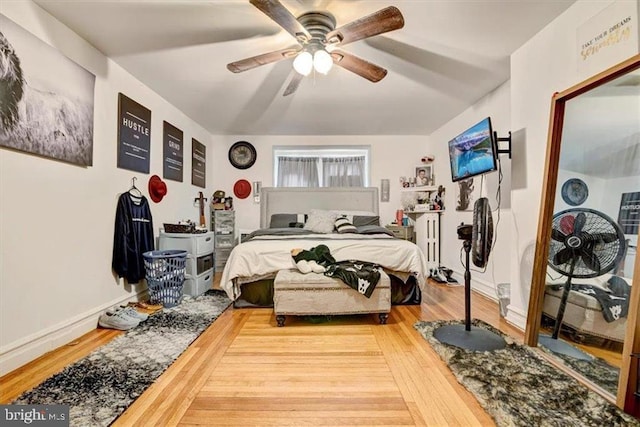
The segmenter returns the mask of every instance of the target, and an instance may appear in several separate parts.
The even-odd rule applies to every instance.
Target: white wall
[[[162,121],[166,120],[185,132],[184,182],[166,181],[169,193],[160,204],[151,203],[155,229],[163,223],[188,218],[198,221],[198,212],[193,200],[200,188],[191,185],[191,137],[207,145],[208,171],[206,194],[211,194],[214,187],[211,172],[215,151],[211,149],[210,134],[37,6],[30,2],[1,2],[1,12],[96,75],[95,92],[93,166],[86,168],[0,148],[0,375],[96,327],[97,317],[103,309],[135,296],[141,286],[127,286],[113,276],[111,265],[115,211],[118,194],[128,190],[133,176],[138,177],[138,187],[147,195],[148,175],[116,168],[118,92],[122,92],[152,110],[151,147],[151,174],[162,175]]]
[[[518,135],[516,150],[512,165],[512,189],[513,245],[511,253],[511,303],[508,320],[520,327],[525,327],[530,285],[530,271],[521,271],[521,265],[528,265],[527,255],[530,247],[535,244],[544,171],[551,99],[553,94],[566,89],[583,80],[578,73],[578,56],[576,36],[576,29],[609,5],[612,1],[578,1],[515,52],[511,55],[511,130]],[[602,63],[602,70],[614,65]]]
[[[370,169],[370,186],[379,188],[381,179],[389,179],[391,184],[390,201],[379,204],[381,226],[394,221],[396,209],[401,209],[399,176],[413,176],[422,156],[428,152],[427,137],[415,136],[293,136],[213,136],[213,150],[220,154],[216,160],[213,176],[216,188],[225,191],[226,195],[234,197],[234,204],[238,228],[251,230],[259,228],[260,212],[259,204],[254,204],[253,195],[241,200],[233,195],[233,184],[240,179],[245,179],[251,182],[261,180],[263,188],[273,186],[273,146],[304,146],[369,145],[371,148]],[[257,150],[257,161],[250,169],[240,170],[233,167],[227,159],[227,153],[233,143],[240,140],[250,141]]]
[[[486,117],[491,117],[492,125],[500,138],[508,136],[510,117],[510,85],[508,81],[480,100],[470,108],[434,132],[429,137],[431,151],[435,156],[435,173],[440,184],[445,185],[445,211],[441,216],[441,264],[456,271],[455,278],[463,283],[464,264],[460,262],[461,256],[462,241],[457,238],[457,227],[462,223],[469,224],[473,223],[473,211],[456,211],[455,186],[451,179],[448,149],[448,141],[465,130]],[[492,250],[486,270],[482,272],[472,265],[472,287],[490,297],[496,299],[495,284],[511,281],[508,261],[511,248],[511,217],[509,208],[511,173],[511,162],[506,154],[501,154],[500,159],[503,171],[503,180],[501,188],[502,199],[498,227],[493,229],[497,236],[496,245]],[[480,194],[489,199],[495,225],[498,217],[496,194],[498,182],[498,172],[484,174],[484,184]],[[480,179],[474,181],[479,188]]]

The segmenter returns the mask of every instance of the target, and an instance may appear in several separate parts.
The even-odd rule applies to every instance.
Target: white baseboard
[[[494,284],[482,280],[474,279],[472,274],[471,281],[471,288],[476,291],[480,293],[490,299],[497,302],[498,300],[496,293],[496,288]],[[452,275],[459,283],[464,284],[464,272],[460,272],[454,269]]]
[[[137,301],[147,293],[146,288],[136,294],[118,298],[59,323],[55,325],[6,345],[0,348],[0,377],[53,350],[74,340],[97,327],[98,320],[101,313],[110,307],[132,301]]]
[[[512,305],[507,306],[508,312],[506,318],[507,322],[513,326],[519,329],[524,331],[526,326],[527,313],[516,307]]]

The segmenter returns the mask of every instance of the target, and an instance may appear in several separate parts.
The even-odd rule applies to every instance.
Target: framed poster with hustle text
[[[621,227],[625,235],[637,235],[640,227],[640,192],[630,192],[628,193],[622,193],[618,219],[618,223]]]
[[[200,187],[205,188],[206,186],[206,146],[198,141],[192,137],[192,184]]]
[[[163,178],[181,182],[183,181],[183,154],[184,150],[183,137],[183,132],[179,129],[167,122],[163,120]]]
[[[121,93],[119,93],[118,104],[118,146],[117,167],[143,173],[149,173],[150,167],[150,133],[151,111],[145,107]]]

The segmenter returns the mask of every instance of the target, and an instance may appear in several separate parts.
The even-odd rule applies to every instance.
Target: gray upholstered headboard
[[[355,211],[379,212],[378,199],[378,189],[374,187],[328,188],[280,188],[262,187],[261,192],[261,207],[260,228],[268,227],[272,213],[307,213],[312,209]]]

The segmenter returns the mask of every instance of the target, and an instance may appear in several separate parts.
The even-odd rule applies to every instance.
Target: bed
[[[420,303],[420,289],[424,286],[428,273],[427,261],[423,253],[414,243],[393,237],[392,233],[379,225],[378,188],[263,188],[261,194],[261,207],[260,228],[249,235],[246,240],[235,247],[230,254],[222,274],[221,287],[235,303],[236,307],[253,306],[273,306],[273,280],[279,270],[296,268],[290,251],[295,248],[308,249],[323,243],[328,247],[336,261],[351,260],[367,261],[380,265],[390,277],[392,286],[392,303],[397,304]],[[300,228],[305,220],[305,216],[315,210],[331,211],[349,217],[357,227],[358,233],[316,233]]]
[[[563,320],[563,326],[568,326],[577,341],[581,341],[587,336],[596,337],[617,342],[623,342],[625,337],[626,325],[627,320],[626,316],[608,322],[603,313],[603,308],[601,304],[594,296],[572,289],[569,294]],[[543,309],[543,314],[550,319],[555,321],[558,312],[563,291],[562,287],[566,281],[566,277],[562,276],[557,278],[547,280]],[[609,273],[604,275],[588,279],[573,279],[572,288],[582,284],[598,288],[610,293],[610,282],[614,276]],[[632,281],[627,278],[617,278],[630,286]],[[550,274],[558,274],[550,270]]]

